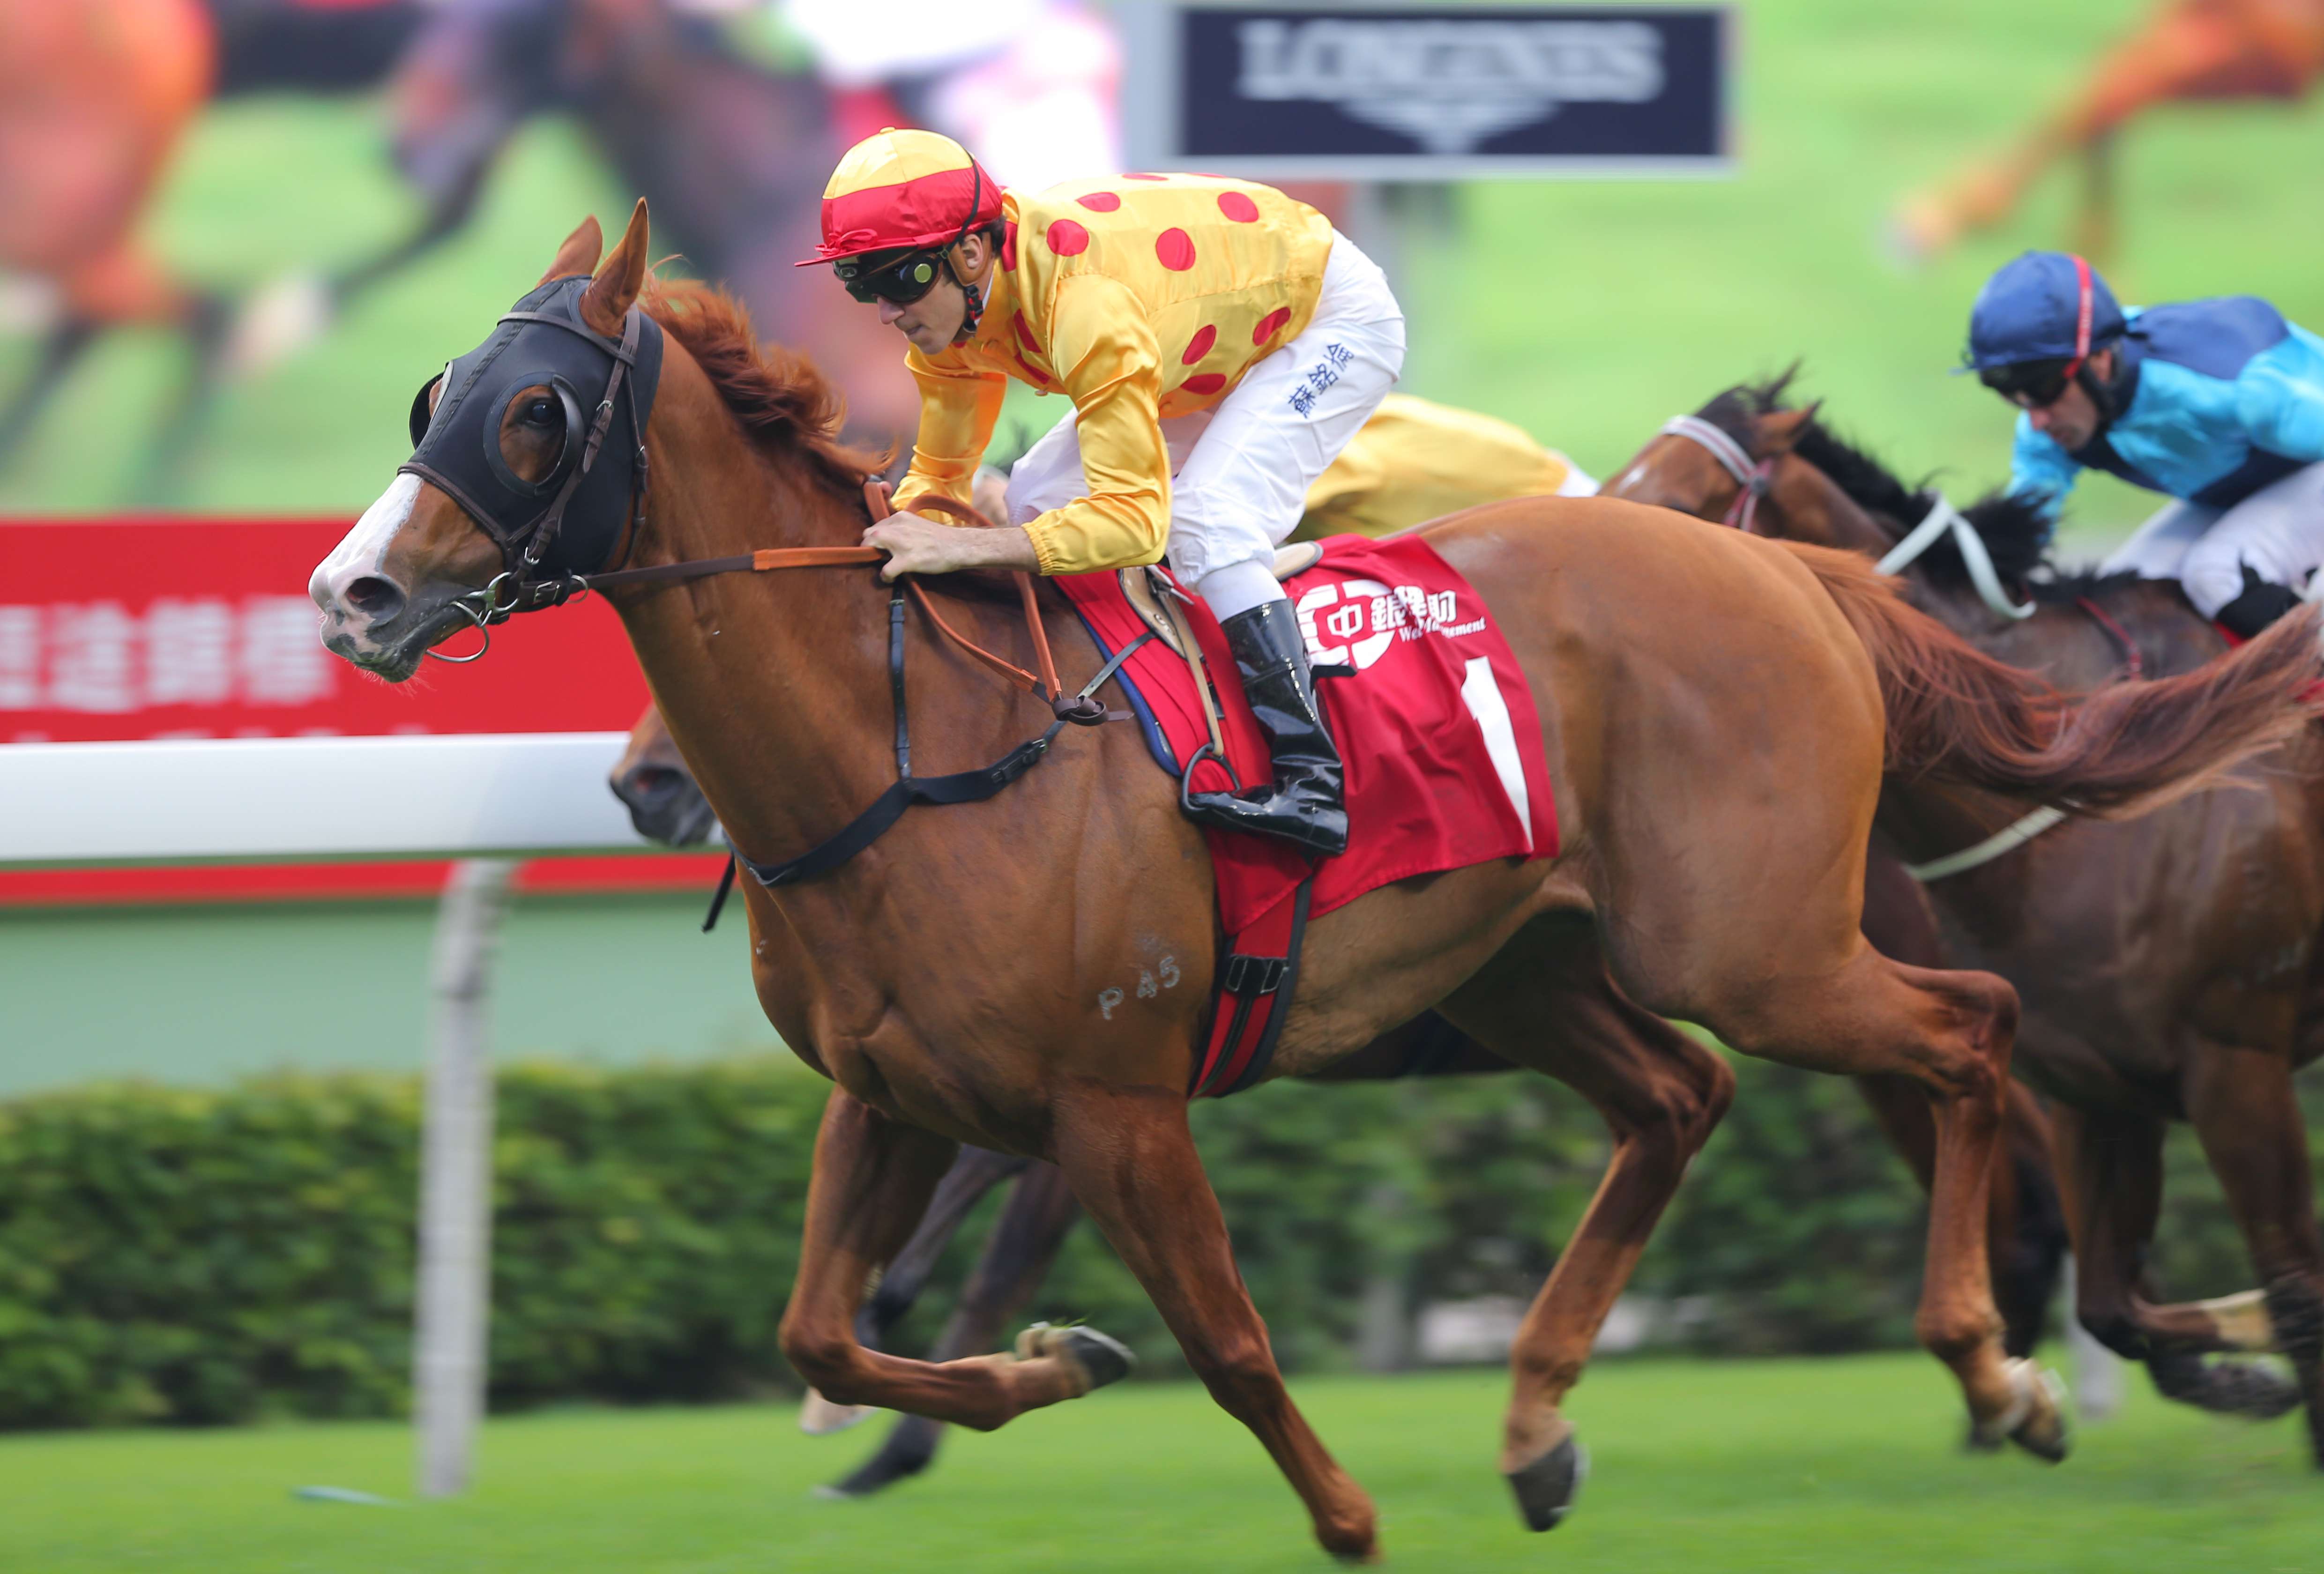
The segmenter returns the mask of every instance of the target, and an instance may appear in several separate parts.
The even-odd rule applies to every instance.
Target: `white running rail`
[[[457,859],[438,918],[423,1151],[414,1366],[417,1487],[422,1497],[449,1496],[466,1488],[484,1391],[489,1304],[490,1157],[493,1142],[489,987],[498,925],[517,859],[545,855],[665,851],[638,836],[606,782],[628,737],[622,732],[11,744],[0,748],[0,868]]]

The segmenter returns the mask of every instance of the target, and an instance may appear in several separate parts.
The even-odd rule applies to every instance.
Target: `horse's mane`
[[[779,346],[760,343],[743,305],[723,289],[690,280],[661,281],[649,278],[638,304],[699,364],[752,446],[770,458],[803,465],[814,481],[850,496],[859,496],[864,479],[886,470],[893,456],[845,445],[839,437],[844,416],[844,400],[810,361]]]
[[[2000,576],[2043,601],[2072,601],[2115,581],[2136,576],[2061,570],[2050,555],[2051,525],[2032,502],[1997,489],[1960,511],[1983,540]],[[1940,494],[1932,487],[1909,485],[1861,447],[1839,437],[1816,416],[1801,428],[1793,450],[1827,476],[1855,503],[1905,529],[1921,522]],[[1757,419],[1792,409],[1784,400],[1800,368],[1797,364],[1759,382],[1735,385],[1714,397],[1696,413],[1750,449]],[[1924,552],[1918,564],[1934,582],[1950,588],[1970,588],[1967,565],[1949,536]]]

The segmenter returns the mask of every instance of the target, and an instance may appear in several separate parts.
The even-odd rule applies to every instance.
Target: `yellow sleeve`
[[[1026,524],[1043,575],[1077,574],[1154,563],[1162,557],[1167,535],[1170,503],[1170,463],[1157,420],[1162,360],[1145,305],[1129,289],[1112,279],[1093,274],[1069,276],[1058,281],[1049,354],[1063,389],[1073,398],[1086,495]]]
[[[916,349],[907,352],[907,365],[921,391],[922,411],[910,466],[892,502],[899,512],[911,508],[916,500],[935,493],[962,503],[973,503],[973,480],[995,428],[1006,390],[1006,375],[965,366],[945,366],[925,357]],[[947,523],[964,523],[949,515],[930,515]]]

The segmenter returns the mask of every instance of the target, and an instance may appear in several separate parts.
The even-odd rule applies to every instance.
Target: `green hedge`
[[[105,1083],[0,1104],[0,1428],[395,1413],[407,1402],[418,1091],[410,1078],[272,1076],[211,1091]],[[564,1398],[695,1400],[794,1385],[773,1337],[792,1275],[812,1140],[827,1087],[784,1056],[608,1072],[528,1064],[500,1078],[491,1391],[503,1408]],[[1381,1309],[1485,1293],[1531,1295],[1599,1177],[1605,1138],[1586,1104],[1540,1078],[1515,1075],[1381,1085],[1277,1085],[1195,1110],[1196,1130],[1235,1235],[1242,1267],[1286,1367],[1314,1369],[1353,1364]],[[1843,1082],[1742,1063],[1742,1095],[1656,1236],[1634,1287],[1692,1309],[1688,1339],[1721,1351],[1828,1350],[1909,1342],[1924,1212],[1919,1195]],[[1158,1317],[1093,1229],[1077,1230],[1036,1306],[1036,1315],[1087,1317],[1138,1345],[1154,1375],[1184,1369]],[[2242,1285],[2241,1254],[2208,1178],[2175,1163],[2163,1263],[2179,1290],[2208,1293]],[[932,1333],[982,1234],[974,1219],[904,1341]]]

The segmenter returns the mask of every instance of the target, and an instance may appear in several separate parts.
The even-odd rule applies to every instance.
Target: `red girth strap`
[[[1210,1030],[1188,1088],[1188,1097],[1221,1097],[1256,1083],[1265,1075],[1284,1021],[1291,1009],[1314,881],[1312,873],[1288,898],[1278,902],[1231,939],[1214,979]]]

